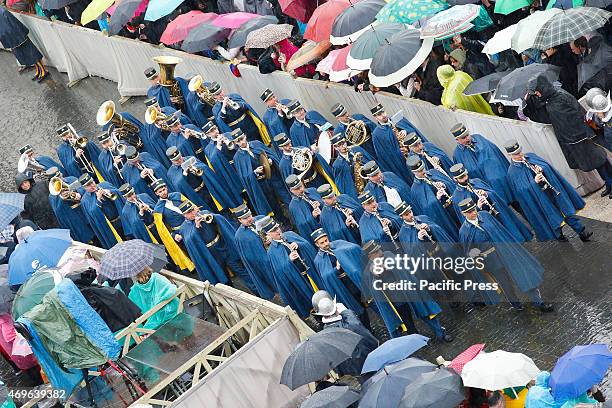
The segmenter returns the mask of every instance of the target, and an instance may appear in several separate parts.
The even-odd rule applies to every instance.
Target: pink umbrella
[[[245,22],[254,18],[260,17],[259,15],[250,13],[242,12],[234,12],[220,15],[211,22],[212,25],[219,27],[234,29],[239,27]]]
[[[315,70],[322,73],[326,74],[330,74],[330,73],[332,69],[332,65],[336,59],[337,55],[343,50],[341,49],[335,49],[337,50],[332,50],[329,54],[318,63]]]
[[[361,71],[354,70],[349,67],[346,62],[348,56],[351,48],[352,44],[343,48],[335,51],[338,51],[332,64],[331,69],[329,73],[331,81],[340,82],[348,79],[355,75]]]
[[[203,23],[211,21],[218,16],[216,13],[204,13],[200,11],[191,11],[181,15],[169,23],[166,28],[160,39],[161,42],[167,45],[174,44],[184,40],[192,29]]]
[[[149,2],[149,0],[143,0],[138,7],[134,13],[133,17],[135,17],[145,12]],[[105,11],[112,16],[119,3],[119,1],[117,1]]]
[[[331,1],[324,3],[317,7],[308,21],[303,37],[316,42],[320,42],[325,40],[329,40],[335,18],[343,11],[351,5],[350,0],[331,0]]]
[[[454,358],[450,363],[449,367],[453,368],[456,372],[460,374],[467,363],[475,358],[485,347],[484,342],[479,344],[474,344]]]

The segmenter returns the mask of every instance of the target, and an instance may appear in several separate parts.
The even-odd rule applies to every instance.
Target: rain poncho
[[[455,71],[453,67],[449,65],[441,65],[437,71],[437,76],[440,83],[444,89],[441,99],[442,105],[450,109],[460,109],[490,115],[494,115],[491,107],[481,95],[466,96],[462,93],[472,80],[473,81],[472,77],[464,72],[460,71]]]
[[[158,304],[170,298],[176,293],[177,287],[173,284],[165,277],[157,273],[153,273],[149,281],[143,284],[139,283],[135,283],[132,287],[128,296],[140,309],[144,313]],[[178,310],[179,303],[178,298],[175,298],[149,318],[143,327],[150,329],[157,329],[176,315]]]
[[[559,408],[562,403],[555,402],[550,392],[549,383],[550,373],[547,371],[541,371],[536,377],[534,386],[529,389],[525,402],[525,408]]]

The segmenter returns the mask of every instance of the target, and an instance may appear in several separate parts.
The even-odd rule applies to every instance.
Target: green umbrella
[[[19,289],[13,301],[12,314],[15,321],[24,314],[29,311],[37,305],[41,303],[43,297],[55,287],[55,285],[61,281],[62,277],[56,269],[41,269],[33,274]]]
[[[495,3],[494,13],[499,14],[507,15],[511,13],[524,7],[528,7],[532,4],[533,0],[497,0]]]
[[[386,6],[381,9],[377,15],[377,20],[382,22],[411,24],[422,18],[433,15],[439,12],[449,8],[449,4],[442,0],[391,0]]]

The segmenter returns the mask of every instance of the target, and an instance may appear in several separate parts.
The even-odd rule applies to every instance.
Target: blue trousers
[[[579,218],[574,215],[570,215],[565,217],[565,221],[567,225],[571,227],[576,233],[580,233],[584,231],[585,227],[582,223]],[[558,228],[555,231],[558,237],[559,235],[560,237],[562,228],[560,227]]]

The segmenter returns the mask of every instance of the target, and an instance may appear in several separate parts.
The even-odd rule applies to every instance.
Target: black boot
[[[593,232],[591,231],[587,231],[585,228],[580,234],[579,232],[579,236],[582,242],[588,242],[592,240],[590,239],[593,234]]]
[[[606,195],[610,195],[610,194],[612,191],[612,186],[610,185],[606,185],[604,189],[601,194],[601,197],[605,197]]]
[[[559,236],[555,239],[557,239],[557,241],[562,242],[568,242],[568,239],[563,233],[562,231]]]

